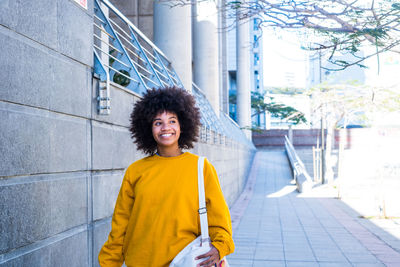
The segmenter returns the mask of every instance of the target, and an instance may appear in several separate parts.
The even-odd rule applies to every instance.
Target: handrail
[[[286,135],[285,136],[285,147],[291,162],[296,168],[296,170],[298,174],[302,172],[302,170],[305,170],[305,168],[304,164],[297,154],[292,144]]]
[[[94,21],[94,25],[101,29],[106,31],[107,35],[113,39],[113,44],[118,50],[123,52],[117,55],[118,59],[130,67],[126,67],[117,61],[111,64],[101,62],[105,65],[109,67],[110,71],[110,78],[113,77],[113,81],[117,77],[129,77],[139,82],[135,83],[128,82],[125,86],[133,91],[144,91],[147,87],[142,78],[142,77],[134,65],[132,60],[127,53],[126,49],[119,37],[117,35],[116,29],[114,29],[110,22],[110,19],[103,11],[98,0],[95,0],[95,12],[96,16],[100,18],[104,23],[97,25]],[[110,56],[113,52],[109,52]]]
[[[136,43],[138,47],[134,48],[144,57],[147,62],[149,67],[153,73],[152,76],[156,78],[158,86],[162,86],[169,83],[171,85],[177,85],[183,87],[183,85],[176,73],[174,69],[171,67],[172,63],[164,53],[151,41],[124,15],[111,3],[107,0],[99,0],[108,8],[125,23],[127,24],[132,35],[132,39],[134,43]],[[165,81],[160,79],[158,75],[155,71],[155,66],[162,70],[168,78]],[[139,40],[134,36],[136,35],[142,39],[146,44],[150,46],[154,53],[154,55],[144,47],[140,45]],[[117,26],[122,32],[126,33],[121,27]],[[128,39],[129,45],[134,45],[129,41]],[[142,58],[138,57],[140,60],[144,60]],[[150,55],[153,59],[148,58]],[[150,88],[146,84],[145,87]],[[165,59],[166,63],[163,62]],[[159,61],[158,63],[154,61]],[[116,23],[111,20],[113,23]],[[154,82],[151,83],[155,84]]]
[[[111,3],[107,0],[100,0],[117,15],[131,27],[133,28],[136,34],[137,34],[145,41],[155,50],[161,55],[170,63],[172,63],[171,62],[163,52],[136,27],[128,18],[124,15]]]
[[[223,113],[225,117],[233,124],[238,128],[240,129],[240,127],[236,121],[232,119],[229,115],[221,111],[222,115]]]
[[[204,91],[196,84],[193,82],[192,81],[192,86],[196,89],[205,97],[206,97],[206,95]]]
[[[239,125],[227,114],[220,110],[220,117],[218,118],[215,113],[211,106],[207,100],[207,106],[204,110],[210,114],[205,114],[204,118],[207,128],[212,129],[218,133],[222,134],[233,139],[240,140],[244,143],[250,145],[248,146],[254,147],[254,145],[245,135],[241,130]],[[202,101],[202,99],[206,99],[206,95],[202,89],[201,89],[193,82],[192,84],[194,96],[197,94],[198,101]],[[212,117],[215,119],[212,121],[206,119]],[[201,111],[203,116],[204,111],[202,109]]]
[[[299,193],[300,192],[302,192],[311,187],[312,187],[313,183],[311,178],[307,171],[303,162],[297,154],[292,144],[286,135],[285,136],[285,147],[289,161],[292,167],[293,173],[293,177],[296,181]]]

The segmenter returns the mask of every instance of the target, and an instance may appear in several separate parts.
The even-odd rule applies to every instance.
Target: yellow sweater
[[[102,267],[119,267],[125,262],[128,267],[153,267],[168,266],[175,256],[188,244],[200,234],[200,226],[198,210],[197,162],[198,156],[187,152],[177,157],[161,157],[157,155],[144,158],[130,165],[126,171],[117,200],[112,220],[112,229],[106,242],[101,249],[99,256],[99,262]],[[204,169],[206,203],[208,214],[209,233],[212,243],[218,250],[221,258],[233,252],[234,248],[232,237],[231,219],[228,208],[223,196],[215,169],[206,159]]]

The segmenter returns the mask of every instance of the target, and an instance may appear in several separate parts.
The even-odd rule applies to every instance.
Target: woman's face
[[[152,127],[152,131],[153,137],[157,143],[157,147],[172,149],[179,149],[178,141],[180,136],[180,125],[176,114],[166,111],[161,113],[161,112],[157,114],[153,120]]]

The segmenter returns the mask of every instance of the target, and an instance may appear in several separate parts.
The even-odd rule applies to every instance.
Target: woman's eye
[[[176,123],[176,121],[175,120],[171,120],[170,123]]]
[[[154,125],[157,126],[161,125],[161,123],[159,122],[155,122]]]

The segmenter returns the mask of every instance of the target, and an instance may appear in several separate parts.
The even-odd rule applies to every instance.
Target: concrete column
[[[288,138],[290,142],[294,145],[293,134],[293,129],[292,125],[289,125],[288,128]]]
[[[237,54],[236,58],[237,62],[237,115],[238,123],[240,127],[251,127],[251,70],[250,66],[251,54],[250,27],[249,20],[237,20],[236,25],[237,25],[236,36],[236,44],[237,48],[236,52]],[[246,135],[250,140],[251,136],[251,130],[244,130]]]
[[[191,5],[178,6],[171,8],[166,2],[154,1],[154,42],[172,62],[174,68],[181,80],[185,88],[190,91],[192,87],[192,49],[191,26]]]
[[[224,113],[229,114],[229,85],[228,64],[228,57],[227,34],[228,36],[227,27],[227,18],[226,20],[227,13],[225,7],[227,0],[219,0],[219,8],[218,16],[219,22],[218,26],[219,32],[219,54],[220,86],[220,108]]]
[[[218,15],[216,2],[212,1],[199,1],[194,5],[193,24],[193,62],[194,60],[193,71],[194,81],[205,93],[216,114],[219,115],[220,105],[220,94],[219,90],[220,84],[219,59],[218,54],[219,49],[218,26]]]

